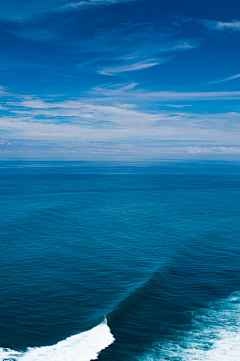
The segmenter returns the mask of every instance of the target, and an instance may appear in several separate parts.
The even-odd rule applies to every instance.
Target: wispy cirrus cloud
[[[8,68],[15,68],[19,67],[36,72],[48,74],[60,77],[73,77],[77,78],[79,74],[88,72],[111,76],[143,70],[158,66],[170,61],[180,52],[191,51],[199,46],[199,42],[195,39],[180,38],[176,39],[169,30],[163,31],[157,27],[147,23],[135,24],[118,24],[113,28],[103,27],[97,32],[93,32],[90,37],[88,34],[76,33],[70,38],[61,32],[61,24],[51,22],[47,26],[43,28],[41,22],[34,24],[30,23],[23,27],[18,25],[9,26],[7,31],[15,37],[21,38],[30,41],[43,42],[52,44],[52,48],[45,53],[41,53],[36,52],[34,47],[30,47],[31,57],[27,57],[23,60],[19,57],[12,59],[5,58],[5,66]],[[60,61],[49,61],[54,51],[58,54]],[[27,43],[23,41],[23,53]]]
[[[1,128],[9,138],[16,139],[22,139],[62,141],[66,140],[71,141],[91,142],[94,141],[106,143],[107,142],[139,142],[143,144],[150,141],[176,139],[181,141],[185,141],[189,139],[193,141],[201,140],[234,144],[239,144],[239,114],[208,114],[208,115],[185,113],[161,113],[151,118],[146,112],[142,119],[133,120],[131,113],[125,112],[125,119],[124,123],[115,113],[111,115],[106,112],[109,121],[104,123],[100,119],[89,120],[89,122],[74,121],[54,119],[44,119],[44,110],[41,119],[39,119],[40,113],[30,115],[30,114],[3,117],[1,121]]]
[[[208,84],[215,84],[229,81],[234,80],[238,78],[240,78],[240,74],[236,74],[236,75],[224,78],[213,80],[215,81],[208,82]]]
[[[6,89],[4,86],[0,86],[0,97],[9,96],[10,94]]]
[[[240,20],[234,20],[227,22],[214,20],[202,19],[198,20],[200,19],[181,18],[181,20],[183,23],[192,21],[196,23],[198,23],[206,27],[210,30],[217,31],[240,31]]]
[[[142,101],[143,99],[147,100],[151,100],[151,102],[160,101],[180,101],[184,100],[195,101],[208,100],[219,99],[223,100],[232,99],[240,99],[240,91],[216,91],[212,92],[208,91],[198,92],[164,91],[153,91],[139,88],[137,83],[132,83],[130,84],[125,84],[123,85],[119,84],[115,86],[97,87],[93,88],[91,91],[92,96],[99,95],[104,97],[108,97],[108,99],[113,99],[117,97],[122,100],[127,100],[128,99],[132,101],[137,100]]]
[[[49,98],[15,95],[10,95],[8,100],[3,101],[4,108],[1,120],[1,136],[9,141],[2,139],[0,143],[0,153],[11,154],[19,147],[19,153],[47,154],[48,151],[60,156],[67,153],[69,157],[79,154],[85,156],[104,154],[153,157],[161,154],[166,156],[216,154],[239,154],[240,144],[240,112],[198,113],[185,101],[208,99],[213,96],[225,100],[233,96],[233,92],[197,92],[193,93],[173,92],[153,92],[142,89],[138,89],[138,85],[134,83],[103,88],[96,88],[79,98]],[[165,103],[165,109],[159,107],[160,102]],[[234,96],[240,98],[240,92]],[[152,106],[157,103],[158,107]]]
[[[135,105],[119,103],[112,104],[112,103],[104,105],[88,102],[84,99],[71,100],[59,102],[51,102],[40,99],[26,99],[21,101],[8,103],[11,107],[11,112],[23,120],[28,119],[32,122],[53,123],[59,125],[59,123],[68,125],[72,124],[80,126],[86,126],[92,129],[104,127],[105,128],[119,127],[124,128],[133,126],[140,129],[145,124],[155,123],[161,119],[161,115],[148,112],[145,112],[139,109],[135,109]],[[43,119],[40,121],[37,119]]]
[[[190,107],[193,105],[187,104],[165,104],[166,107],[175,108],[179,108],[180,109],[186,107]]]
[[[173,57],[167,57],[169,58],[157,59],[147,59],[143,61],[132,63],[127,64],[114,67],[107,67],[103,69],[98,71],[98,73],[105,75],[113,75],[117,73],[134,71],[141,70],[153,67],[164,63],[173,59]]]
[[[118,102],[120,96],[115,96],[115,103],[106,95],[106,104],[101,100],[100,105],[92,97],[91,101],[86,98],[56,102],[49,100],[29,98],[12,101],[7,103],[9,110],[9,115],[3,116],[1,122],[1,129],[10,132],[14,138],[24,138],[29,139],[29,137],[36,139],[63,139],[85,141],[113,141],[118,138],[124,141],[131,138],[144,140],[146,136],[150,139],[155,139],[161,137],[174,137],[179,140],[183,140],[190,137],[193,140],[204,139],[208,140],[225,139],[230,139],[239,140],[239,126],[240,116],[239,112],[232,112],[213,114],[202,114],[179,110],[162,110],[148,111],[141,109],[140,105]],[[152,104],[152,99],[146,98],[149,104]]]
[[[116,159],[116,157],[122,159],[142,159],[151,157],[152,159],[171,158],[183,158],[203,156],[209,157],[213,156],[215,158],[219,155],[221,160],[223,156],[236,156],[240,155],[240,147],[236,145],[228,146],[221,144],[217,146],[204,141],[195,141],[178,142],[174,140],[155,142],[150,141],[142,144],[136,141],[131,143],[123,142],[103,142],[60,141],[38,140],[14,139],[0,139],[0,155],[11,159],[12,157],[23,158],[60,159],[80,160],[83,159],[101,159],[102,155],[106,159]]]
[[[164,99],[169,100],[204,100],[223,99],[240,99],[240,91],[234,91],[230,92],[226,91],[218,92],[185,92],[163,91],[159,91],[157,92],[149,92],[149,96],[151,96],[164,100]]]
[[[79,42],[80,47],[84,50],[85,54],[91,53],[91,60],[82,64],[80,63],[76,65],[76,69],[82,69],[82,67],[93,69],[98,73],[102,75],[114,75],[122,73],[148,69],[165,63],[171,61],[178,52],[187,51],[197,48],[199,45],[196,40],[181,39],[173,40],[170,33],[161,32],[148,24],[134,25],[130,25],[117,27],[110,32],[105,30],[96,35],[89,40]],[[96,54],[95,59],[92,57]]]
[[[40,1],[34,0],[30,2],[21,1],[17,0],[13,0],[10,2],[2,2],[1,7],[0,19],[6,22],[19,23],[32,22],[33,18],[37,19],[48,14],[55,14],[63,12],[67,12],[77,10],[83,10],[91,7],[104,6],[102,5],[108,6],[123,3],[130,2],[138,0],[83,0],[75,2],[71,2],[68,0],[53,0],[49,1],[45,0]]]
[[[82,8],[83,9],[89,7],[95,6],[99,6],[106,5],[104,6],[115,4],[124,3],[132,1],[137,1],[135,0],[84,0],[80,0],[82,1],[67,3],[59,8],[64,11],[69,11],[77,9],[78,10]]]
[[[240,31],[240,20],[237,19],[229,21],[224,22],[224,21],[213,20],[205,19],[199,19],[182,16],[176,16],[176,19],[174,23],[177,26],[185,25],[186,23],[190,23],[199,24],[209,29],[209,30],[218,31]]]
[[[240,31],[240,21],[238,20],[234,20],[230,22],[223,22],[221,21],[209,23],[210,27],[216,30],[225,30]]]

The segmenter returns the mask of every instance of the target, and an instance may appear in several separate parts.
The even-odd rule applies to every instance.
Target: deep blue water
[[[72,162],[16,162],[0,162],[1,237],[0,268],[1,272],[0,285],[1,302],[0,347],[0,360],[90,360],[99,353],[98,359],[104,361],[136,360],[141,361],[239,360],[240,349],[240,163],[220,162],[166,162],[143,164]]]

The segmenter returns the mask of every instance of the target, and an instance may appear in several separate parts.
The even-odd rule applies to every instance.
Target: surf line
[[[51,346],[29,348],[24,352],[20,352],[4,348],[0,348],[0,361],[19,361],[64,361],[68,360],[75,361],[88,361],[96,359],[101,351],[111,345],[115,340],[107,323],[106,317],[103,322],[97,326],[89,330],[70,337]]]

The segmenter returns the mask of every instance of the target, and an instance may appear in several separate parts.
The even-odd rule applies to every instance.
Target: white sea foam
[[[52,346],[29,348],[24,352],[18,352],[13,350],[0,348],[0,361],[6,360],[27,361],[88,361],[96,359],[100,351],[104,349],[114,342],[114,338],[105,320],[104,322],[90,330],[70,337],[63,341],[58,342],[57,344]]]
[[[211,304],[209,309],[195,316],[193,322],[193,330],[180,334],[177,341],[173,342],[168,342],[154,346],[151,352],[150,352],[141,359],[147,361],[162,361],[166,360],[171,361],[236,361],[240,360],[240,293],[234,293],[232,296],[225,300],[219,301]]]

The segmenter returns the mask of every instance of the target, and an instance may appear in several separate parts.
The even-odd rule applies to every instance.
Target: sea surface
[[[240,357],[240,162],[182,162],[136,163],[7,161],[0,163],[0,297],[0,360],[44,361],[87,361],[96,359],[107,361],[238,361]]]

